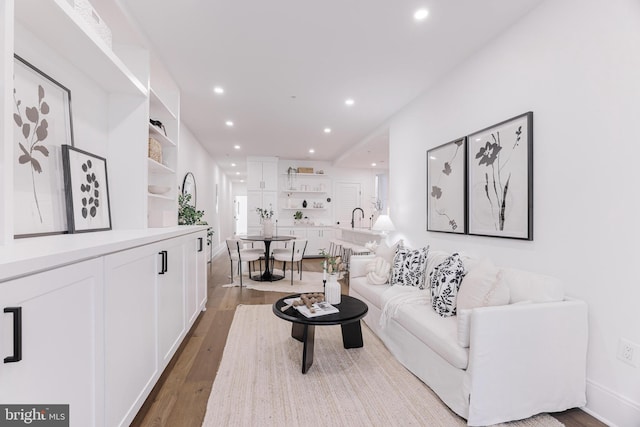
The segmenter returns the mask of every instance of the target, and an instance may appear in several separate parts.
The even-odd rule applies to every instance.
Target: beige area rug
[[[302,280],[294,267],[294,274],[293,287],[291,284],[291,271],[287,270],[284,279],[272,282],[259,282],[251,280],[247,274],[243,274],[243,287],[260,291],[267,291],[291,293],[318,292],[323,292],[322,272],[315,272],[303,271]],[[222,285],[224,287],[240,287],[240,282],[236,273],[233,283]],[[282,274],[282,270],[276,269],[275,274]]]
[[[302,344],[290,337],[291,323],[276,317],[272,312],[272,305],[239,305],[229,332],[222,360],[213,385],[203,426],[207,427],[230,426],[429,426],[463,426],[467,423],[448,409],[433,392],[395,360],[377,337],[363,324],[364,348],[344,350],[339,326],[316,327],[314,362],[306,375],[301,374]],[[557,427],[563,425],[549,415],[542,415],[525,420],[506,424],[510,427]]]

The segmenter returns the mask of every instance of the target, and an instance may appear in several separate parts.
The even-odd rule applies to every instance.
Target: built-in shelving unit
[[[92,79],[108,92],[112,92],[147,95],[148,90],[145,86],[124,63],[91,28],[73,8],[67,0],[14,0],[16,21],[35,36],[46,43],[61,56],[66,59]]]
[[[161,227],[177,225],[177,196],[179,192],[177,171],[178,161],[179,117],[179,96],[177,90],[163,92],[159,89],[154,88],[154,75],[152,70],[151,87],[149,91],[149,119],[161,121],[164,129],[149,123],[149,138],[156,141],[160,144],[162,153],[162,164],[150,158],[148,160],[148,185],[159,185],[169,187],[169,191],[160,197],[156,194],[148,193],[148,227]]]

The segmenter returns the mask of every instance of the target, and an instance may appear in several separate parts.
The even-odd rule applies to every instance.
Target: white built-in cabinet
[[[330,227],[318,227],[290,226],[286,227],[278,227],[278,235],[291,236],[298,238],[303,238],[309,240],[305,252],[305,257],[311,257],[320,255],[320,250],[324,249],[328,252],[330,242],[334,237],[335,233],[334,229]]]
[[[177,225],[177,198],[179,182],[177,177],[180,119],[180,96],[177,87],[161,64],[153,59],[146,47],[119,43],[110,48],[76,11],[68,0],[5,0],[0,3],[0,59],[3,65],[0,69],[0,143],[0,245],[9,244],[14,240],[13,169],[15,165],[13,135],[13,54],[17,54],[71,90],[75,147],[106,158],[112,229],[118,230]],[[155,162],[148,159],[148,140],[151,135],[162,144],[163,162]],[[165,126],[166,134],[150,125],[149,118],[159,119]],[[149,193],[149,185],[169,187],[165,194]],[[123,39],[114,34],[114,39]]]
[[[118,242],[115,246],[122,249],[102,254],[91,259],[33,274],[25,271],[22,277],[0,282],[0,356],[10,358],[21,355],[21,361],[0,363],[0,400],[3,404],[46,403],[69,403],[72,427],[99,426],[126,426],[130,424],[206,303],[206,227],[196,227],[169,238],[158,237],[148,244]],[[18,310],[21,316],[21,331],[14,330]]]
[[[103,260],[95,259],[20,278],[0,284],[0,385],[0,403],[5,404],[35,404],[50,403],[69,404],[72,417],[72,426],[106,425],[101,421],[104,415],[104,345],[101,332],[104,328],[103,299]]]
[[[177,172],[178,162],[179,120],[179,93],[175,91],[169,91],[162,97],[158,90],[153,88],[153,79],[149,94],[149,118],[160,121],[163,126],[159,127],[149,123],[149,138],[158,142],[161,147],[162,156],[161,163],[149,157],[147,161],[148,165],[148,227],[160,227],[177,225],[177,196],[179,192]],[[169,190],[160,194],[155,188],[167,188]]]
[[[260,230],[261,220],[256,210],[257,208],[268,209],[272,209],[277,215],[278,209],[278,159],[270,157],[248,157],[247,162],[247,225],[249,234],[259,234]]]

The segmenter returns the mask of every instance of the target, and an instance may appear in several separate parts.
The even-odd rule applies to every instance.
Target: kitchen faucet
[[[362,208],[358,207],[357,207],[352,210],[351,226],[353,230],[355,224],[354,221],[354,215],[356,210],[360,210],[362,214],[362,219],[364,219],[364,212]]]

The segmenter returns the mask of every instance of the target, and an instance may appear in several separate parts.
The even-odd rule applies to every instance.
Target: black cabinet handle
[[[13,355],[8,357],[4,357],[4,363],[12,363],[21,361],[22,357],[22,311],[22,307],[4,307],[4,313],[13,313]]]
[[[160,254],[162,258],[161,270],[158,274],[165,274],[168,270],[168,252],[165,250],[159,252],[159,256]]]
[[[200,237],[198,239],[198,252],[202,252],[203,250],[203,239],[204,238]]]

